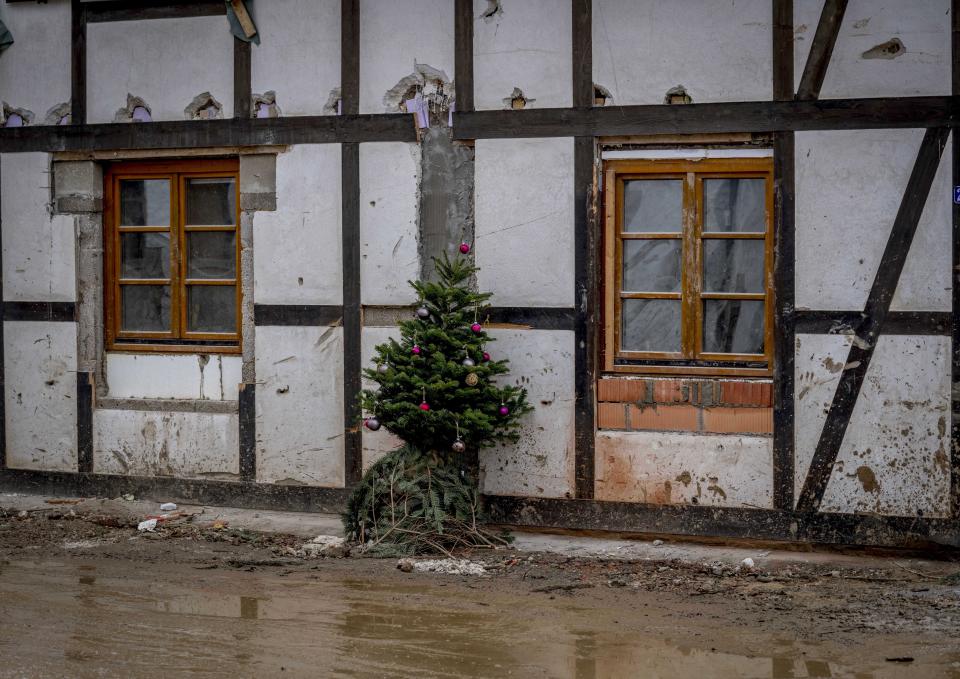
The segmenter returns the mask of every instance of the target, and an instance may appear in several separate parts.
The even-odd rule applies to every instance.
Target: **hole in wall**
[[[34,116],[33,112],[23,108],[14,107],[3,101],[2,108],[2,127],[22,127],[30,125],[34,121]]]
[[[257,118],[275,118],[280,117],[282,113],[276,102],[276,96],[275,91],[270,90],[260,94],[252,94],[251,116]]]
[[[114,117],[114,122],[152,122],[152,111],[148,104],[140,97],[128,93],[127,97],[126,106],[119,108]]]
[[[481,13],[480,17],[485,21],[489,22],[497,19],[503,15],[502,5],[500,0],[487,0],[487,6]]]
[[[677,85],[666,92],[664,100],[664,104],[689,104],[693,102],[692,98],[691,98],[683,85]]]
[[[210,92],[202,92],[196,96],[184,110],[185,118],[192,120],[200,120],[219,119],[223,118],[222,105],[219,101],[214,98]]]
[[[594,83],[594,106],[600,107],[605,106],[613,101],[612,95],[608,89],[601,85]]]
[[[340,115],[341,111],[341,87],[334,87],[330,92],[323,108],[323,114],[328,115]]]
[[[503,99],[504,107],[507,109],[517,110],[524,109],[527,105],[536,101],[536,99],[527,97],[521,89],[515,86],[510,96]]]
[[[453,103],[452,90],[452,82],[443,71],[429,65],[415,62],[414,72],[402,78],[384,94],[383,103],[387,112],[408,112],[406,102],[419,95],[424,102],[431,126],[447,126],[450,109]]]
[[[862,53],[861,57],[864,59],[893,59],[906,53],[905,46],[899,38],[893,38]]]
[[[71,121],[71,106],[70,102],[63,102],[52,107],[47,111],[44,120],[44,125],[68,125]]]

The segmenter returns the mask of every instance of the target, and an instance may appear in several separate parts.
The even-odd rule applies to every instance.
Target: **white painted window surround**
[[[144,354],[110,352],[106,353],[106,369],[109,398],[148,399],[236,400],[238,396],[238,386],[241,381],[242,358],[238,355],[199,354]]]
[[[703,149],[692,148],[688,149],[664,149],[610,150],[603,151],[600,157],[604,160],[653,159],[678,159],[685,160],[731,158],[754,158],[773,157],[773,150],[769,148],[719,149]]]

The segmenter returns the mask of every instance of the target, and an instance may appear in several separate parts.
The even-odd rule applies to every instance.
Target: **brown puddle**
[[[409,583],[326,576],[287,579],[275,574],[191,570],[189,566],[100,562],[96,565],[21,561],[0,567],[0,677],[231,677],[568,677],[582,679],[630,677],[750,677],[772,679],[815,677],[959,677],[956,648],[941,665],[897,664],[824,649],[817,645],[767,636],[757,643],[760,630],[713,627],[702,618],[697,624],[629,610],[609,611],[589,606],[589,594],[550,598],[466,589],[460,581],[411,576]],[[756,655],[742,650],[750,637],[764,652]]]

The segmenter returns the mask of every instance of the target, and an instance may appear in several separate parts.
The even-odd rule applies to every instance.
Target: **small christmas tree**
[[[490,544],[491,536],[477,528],[480,509],[474,460],[479,449],[518,438],[519,418],[530,410],[525,389],[511,385],[499,386],[492,380],[508,372],[507,360],[493,360],[486,346],[493,341],[480,325],[491,294],[473,291],[469,284],[477,269],[463,257],[435,259],[438,282],[410,282],[419,299],[414,318],[400,323],[400,336],[376,347],[375,366],[364,371],[365,376],[379,385],[379,389],[364,390],[360,401],[368,415],[363,424],[372,432],[384,427],[404,440],[405,445],[381,459],[366,474],[352,495],[344,519],[347,534],[357,540],[379,542],[388,534],[395,551],[414,552],[432,548],[444,551],[459,544]]]

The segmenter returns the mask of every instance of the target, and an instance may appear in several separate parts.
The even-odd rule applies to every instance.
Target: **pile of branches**
[[[388,557],[440,552],[449,556],[455,548],[493,548],[507,545],[509,538],[505,535],[498,535],[479,527],[484,519],[474,475],[442,462],[433,455],[405,445],[387,454],[372,466],[351,494],[343,520],[347,538],[361,543],[366,554]]]

